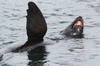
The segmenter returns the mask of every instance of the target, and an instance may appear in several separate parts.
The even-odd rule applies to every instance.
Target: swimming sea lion
[[[83,18],[80,16],[78,17],[73,21],[71,25],[70,25],[63,31],[61,31],[61,35],[62,34],[68,37],[81,38],[83,37],[83,35],[84,23]]]

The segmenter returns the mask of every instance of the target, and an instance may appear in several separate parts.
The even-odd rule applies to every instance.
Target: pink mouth
[[[73,28],[77,26],[83,26],[83,23],[81,21],[77,21],[73,26]]]

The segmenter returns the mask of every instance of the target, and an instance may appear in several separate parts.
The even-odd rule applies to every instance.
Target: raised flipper
[[[26,15],[27,19],[27,25],[26,26],[28,39],[26,43],[20,47],[15,50],[13,50],[14,52],[19,51],[25,48],[33,45],[37,43],[39,43],[43,41],[43,38],[47,31],[47,25],[42,13],[41,12],[40,10],[35,3],[31,2],[28,3],[27,17]]]
[[[80,16],[76,18],[71,24],[72,25],[70,25],[63,31],[60,33],[62,34],[68,37],[69,37],[82,38],[83,36],[84,23],[83,18]]]
[[[43,38],[47,31],[47,25],[42,13],[41,12],[40,10],[35,3],[31,2],[28,3],[27,17],[27,28],[26,26],[27,31],[28,41],[33,42],[38,42],[43,41]]]

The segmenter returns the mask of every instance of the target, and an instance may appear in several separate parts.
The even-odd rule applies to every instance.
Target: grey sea
[[[0,62],[0,66],[100,66],[100,0],[0,0],[0,55],[4,55],[3,56]],[[43,46],[37,46],[30,50],[31,51],[19,52],[15,53],[10,51],[13,49],[24,44],[27,40],[26,29],[26,15],[27,15],[26,11],[28,8],[27,4],[28,4],[29,1],[31,1],[37,4],[38,8],[39,7],[43,14],[47,23],[48,29],[48,30],[44,38],[44,42],[45,43],[39,44]],[[58,33],[63,30],[74,21],[75,18],[79,16],[82,16],[84,20],[84,38],[80,38],[73,39],[75,38],[68,38],[64,39],[64,37]]]

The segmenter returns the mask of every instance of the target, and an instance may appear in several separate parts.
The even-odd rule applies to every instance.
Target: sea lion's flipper
[[[41,42],[43,41],[43,38],[47,31],[47,25],[42,13],[41,12],[40,10],[35,3],[31,2],[28,3],[27,16],[26,15],[27,19],[27,25],[26,26],[28,39],[26,43],[20,47],[19,47],[11,52],[17,52],[23,50],[28,48],[26,47],[28,47]]]
[[[35,3],[33,2],[29,2],[28,4],[27,17],[27,28],[26,26],[27,31],[28,41],[35,42],[42,41],[45,34],[46,34],[47,30],[47,25],[42,13]]]

